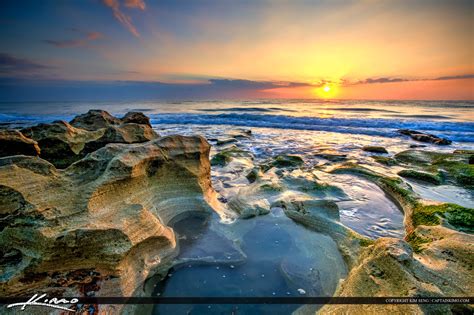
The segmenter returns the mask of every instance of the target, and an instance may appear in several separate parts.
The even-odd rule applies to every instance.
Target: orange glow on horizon
[[[301,87],[286,87],[262,90],[261,89],[259,97],[268,98],[303,98],[338,99],[372,99],[376,100],[397,99],[428,100],[474,100],[474,79],[460,79],[456,80],[435,80],[382,83],[347,85],[328,84],[320,87],[309,86]],[[328,86],[329,90],[324,87]]]
[[[312,89],[313,98],[315,94],[318,98],[326,99],[329,99],[336,98],[339,92],[339,87],[335,84],[324,84],[323,86],[316,88]]]

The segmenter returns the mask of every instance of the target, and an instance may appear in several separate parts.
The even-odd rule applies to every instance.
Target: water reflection
[[[327,236],[316,233],[298,225],[284,216],[269,215],[248,220],[241,220],[229,225],[220,224],[214,216],[195,215],[172,223],[176,232],[181,252],[176,260],[176,264],[162,280],[156,278],[153,296],[172,297],[272,297],[317,296],[332,295],[338,282],[346,273],[345,265],[333,240]],[[163,305],[154,306],[153,314],[290,314],[301,305]]]

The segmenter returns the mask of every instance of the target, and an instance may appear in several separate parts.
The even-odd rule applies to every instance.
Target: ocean
[[[413,129],[448,138],[459,145],[472,147],[474,143],[474,101],[396,101],[302,100],[292,99],[290,100],[194,101],[171,102],[155,101],[131,102],[74,102],[70,101],[42,102],[0,103],[0,124],[34,124],[40,122],[50,122],[58,119],[69,120],[74,116],[90,109],[104,109],[115,115],[120,115],[130,111],[141,111],[150,117],[153,124],[158,127],[169,125],[212,126],[216,125],[254,127],[291,130],[308,130],[343,134],[388,137],[398,137],[396,129]]]

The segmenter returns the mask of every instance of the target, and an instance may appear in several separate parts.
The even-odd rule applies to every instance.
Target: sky
[[[34,1],[2,0],[0,6],[0,101],[25,100],[146,99],[289,98],[388,99],[424,99],[474,100],[474,1],[399,0],[321,1],[314,0],[272,1],[182,0],[169,1],[133,0]]]

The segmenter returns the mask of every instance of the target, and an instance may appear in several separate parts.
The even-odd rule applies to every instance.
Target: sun
[[[313,89],[313,94],[314,94],[318,97],[324,99],[330,99],[335,98],[339,91],[339,88],[337,84],[330,84],[328,83]]]

